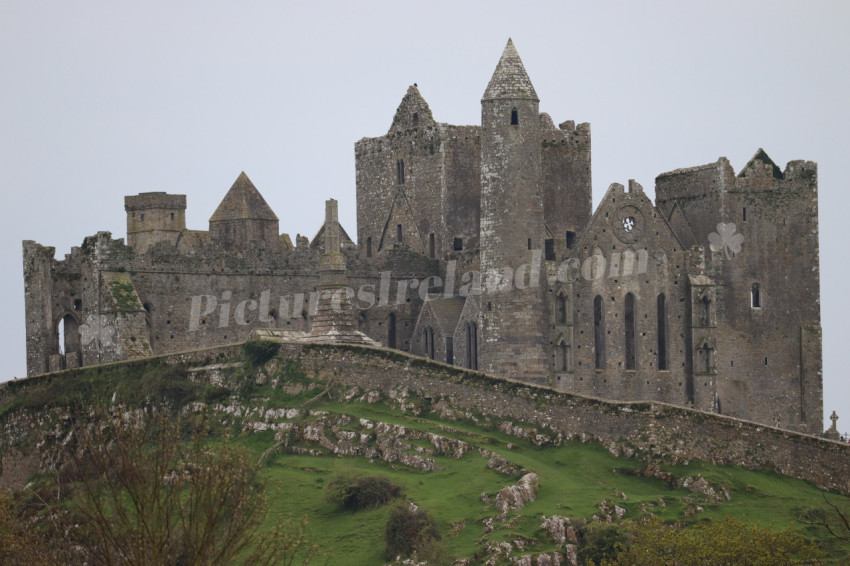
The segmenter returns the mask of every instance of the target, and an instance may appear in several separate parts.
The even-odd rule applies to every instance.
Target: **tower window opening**
[[[172,213],[170,213],[170,217],[171,221],[174,221],[175,219],[175,215],[172,211]]]
[[[418,112],[414,112],[412,118],[412,126],[416,128],[419,124],[419,117]]]
[[[574,247],[576,239],[576,233],[571,231],[567,231],[566,234],[566,245],[567,249],[571,249]]]
[[[518,112],[516,108],[513,108],[511,112],[511,125],[518,125]]]
[[[527,249],[530,250],[532,249],[532,239],[530,238],[528,238]]]
[[[753,283],[751,287],[751,308],[761,308],[760,287],[759,283]]]
[[[456,251],[462,251],[463,249],[463,239],[458,237],[455,237],[453,241],[453,249]]]
[[[429,236],[429,258],[434,259],[436,254],[435,253],[435,235],[436,234],[432,233]]]
[[[402,158],[397,161],[397,184],[405,184],[405,175],[404,162]]]
[[[367,237],[366,242],[366,256],[368,257],[372,257],[372,239],[371,237]]]
[[[397,240],[400,244],[403,240],[403,234],[402,225],[398,223],[397,228]]]
[[[747,220],[747,209],[748,208],[744,207],[742,209],[742,219],[745,223]]]

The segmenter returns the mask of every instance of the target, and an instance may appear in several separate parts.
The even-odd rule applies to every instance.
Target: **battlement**
[[[165,192],[147,192],[136,195],[129,195],[124,197],[125,206],[125,210],[129,212],[156,209],[178,210],[185,211],[186,207],[186,195],[174,194],[169,194]]]

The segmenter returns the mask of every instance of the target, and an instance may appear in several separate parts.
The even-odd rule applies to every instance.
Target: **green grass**
[[[269,526],[285,515],[310,518],[309,537],[335,555],[328,564],[351,565],[383,564],[383,531],[388,515],[388,506],[352,512],[324,501],[324,490],[330,478],[342,471],[365,475],[383,474],[403,487],[404,495],[437,517],[449,556],[472,557],[480,550],[482,540],[511,541],[522,537],[533,542],[529,552],[554,551],[554,545],[540,528],[541,516],[562,515],[579,524],[601,514],[598,504],[606,499],[626,509],[625,519],[636,519],[650,511],[667,521],[698,522],[731,514],[741,519],[780,529],[789,526],[810,539],[822,535],[796,522],[795,509],[822,505],[821,491],[809,484],[770,472],[749,471],[733,466],[715,466],[701,461],[677,466],[660,466],[660,470],[679,478],[702,476],[718,488],[726,487],[732,500],[712,501],[683,487],[676,488],[666,479],[639,475],[646,463],[612,455],[599,444],[574,441],[564,446],[540,448],[491,428],[479,428],[467,422],[442,422],[431,415],[404,414],[383,403],[338,403],[324,398],[310,406],[311,410],[352,416],[351,422],[341,429],[365,432],[358,419],[402,425],[411,430],[434,433],[464,441],[476,447],[459,459],[441,455],[432,456],[442,470],[426,473],[398,464],[356,457],[318,456],[279,454],[269,459],[262,475],[270,505]],[[511,511],[506,522],[497,521],[494,531],[484,536],[482,520],[499,514],[494,505],[483,504],[479,495],[486,492],[492,499],[501,488],[516,483],[517,476],[506,476],[487,468],[488,457],[481,456],[478,449],[490,451],[539,476],[540,489],[536,500],[519,511]],[[246,436],[245,441],[257,454],[274,443],[273,433]],[[830,540],[826,550],[835,557],[846,555],[850,548]],[[685,510],[699,504],[704,510],[687,517]],[[412,446],[431,446],[426,440],[408,440]],[[848,504],[848,498],[831,494],[830,498]]]
[[[270,509],[262,527],[269,529],[288,517],[309,518],[308,537],[332,555],[329,565],[372,566],[385,563],[383,535],[390,505],[356,511],[347,510],[325,500],[326,487],[335,474],[382,475],[403,487],[403,495],[434,515],[439,524],[448,557],[476,557],[475,565],[483,564],[483,542],[529,540],[527,553],[553,551],[555,546],[540,528],[541,516],[563,515],[579,526],[601,514],[599,503],[605,499],[625,508],[627,521],[651,512],[668,521],[691,523],[732,515],[746,521],[780,529],[790,526],[802,535],[820,541],[835,563],[850,554],[850,547],[795,521],[799,509],[824,506],[821,491],[812,485],[767,471],[753,471],[696,461],[676,466],[658,465],[658,477],[646,473],[646,462],[612,455],[600,444],[574,441],[562,446],[539,447],[501,431],[497,422],[480,418],[481,426],[469,420],[443,421],[432,411],[428,399],[405,399],[417,412],[399,410],[395,402],[385,397],[373,404],[358,401],[362,391],[349,402],[340,401],[347,391],[334,389],[324,396],[326,384],[312,381],[295,361],[278,358],[260,368],[253,368],[249,362],[232,369],[227,388],[186,381],[187,367],[155,360],[68,372],[59,376],[46,376],[10,391],[0,410],[0,422],[19,409],[57,406],[78,407],[115,400],[128,406],[167,399],[176,406],[194,401],[227,405],[236,400],[247,407],[302,409],[302,416],[292,422],[296,425],[321,419],[314,412],[326,412],[330,421],[344,414],[351,419],[339,429],[374,435],[377,422],[399,425],[421,434],[432,433],[468,443],[472,448],[459,460],[448,455],[424,454],[440,467],[438,471],[425,472],[376,458],[334,456],[320,446],[293,439],[291,445],[323,451],[324,456],[296,455],[285,448],[265,460],[260,475]],[[492,499],[501,488],[515,484],[520,475],[506,476],[486,467],[492,452],[522,469],[538,474],[540,487],[537,499],[521,510],[510,512],[504,522],[496,518],[493,531],[485,535],[483,519],[499,515],[495,505],[481,502],[482,492]],[[255,460],[277,442],[275,431],[246,432],[244,418],[215,413],[209,417],[218,432],[231,434],[233,443],[246,446]],[[714,501],[676,485],[675,479],[703,477],[718,489],[724,487],[732,497]],[[406,452],[433,448],[428,438],[404,439],[411,447]],[[831,493],[830,499],[850,509],[849,498]],[[265,386],[254,383],[259,370],[269,377]],[[360,418],[372,422],[372,429],[361,425]],[[334,440],[333,432],[326,426],[325,437]],[[282,387],[299,386],[288,393]],[[690,514],[699,505],[703,511]],[[277,379],[281,386],[270,386]]]

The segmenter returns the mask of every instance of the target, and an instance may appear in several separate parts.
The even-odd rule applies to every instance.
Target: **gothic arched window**
[[[658,369],[664,371],[668,371],[667,350],[667,326],[666,303],[666,298],[663,293],[658,295],[657,300],[657,347]]]
[[[605,365],[605,355],[604,351],[605,345],[604,314],[602,297],[597,295],[594,300],[594,307],[593,311],[594,323],[594,364],[596,369],[604,369]]]
[[[632,293],[628,293],[625,298],[625,315],[624,319],[625,329],[625,369],[632,370],[636,369],[636,353],[635,336],[636,332],[635,309],[635,297]]]

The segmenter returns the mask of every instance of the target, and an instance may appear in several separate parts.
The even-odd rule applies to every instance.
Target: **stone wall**
[[[728,417],[660,403],[610,402],[503,379],[419,358],[399,351],[358,346],[283,344],[280,355],[297,361],[308,376],[344,387],[356,387],[365,392],[376,391],[394,399],[402,389],[446,420],[475,418],[481,426],[501,427],[507,422],[529,425],[559,443],[574,440],[601,442],[611,453],[656,462],[680,463],[699,459],[719,465],[736,465],[749,469],[768,470],[810,482],[824,489],[850,494],[850,445]],[[24,436],[32,435],[26,445],[34,447],[47,437],[61,441],[70,422],[61,407],[31,414],[8,413],[0,441],[3,465],[0,484],[8,486],[13,476],[20,479],[37,470],[42,458],[29,453],[25,463],[12,447]],[[165,362],[203,368],[214,362],[223,368],[242,357],[240,344],[178,353],[164,357]],[[45,379],[64,379],[68,375],[54,374],[0,384],[0,404],[7,405],[21,389]]]
[[[360,347],[324,346],[302,346],[283,344],[282,354],[298,359],[309,375],[366,390],[378,390],[385,394],[401,389],[430,402],[432,409],[452,418],[462,418],[471,413],[485,416],[494,423],[509,421],[526,423],[563,438],[602,442],[612,453],[645,459],[682,462],[697,459],[720,465],[736,465],[749,469],[771,470],[781,474],[812,482],[821,488],[850,494],[850,445],[729,417],[660,403],[611,402],[564,393],[515,381],[491,377],[401,353]]]

